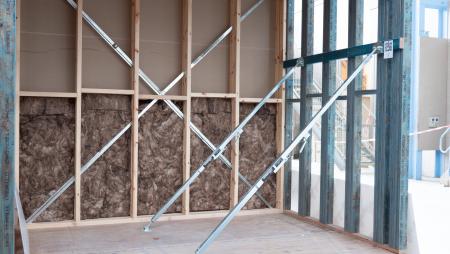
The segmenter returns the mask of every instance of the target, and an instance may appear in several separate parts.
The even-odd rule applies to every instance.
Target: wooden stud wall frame
[[[59,13],[53,22],[69,22],[56,27],[56,32],[44,22],[36,22],[38,26],[34,31],[30,19],[39,21],[46,19],[37,12],[27,18],[36,1],[28,0],[17,0],[17,60],[17,109],[20,105],[20,97],[40,97],[71,98],[75,99],[75,123],[74,172],[75,178],[74,221],[48,222],[29,224],[29,229],[83,225],[95,225],[146,221],[149,216],[138,216],[137,208],[138,196],[138,111],[140,101],[169,99],[183,103],[185,119],[183,126],[183,179],[190,176],[190,150],[191,136],[188,124],[191,117],[191,99],[196,98],[214,98],[231,100],[233,127],[239,123],[239,105],[243,103],[257,103],[283,73],[285,25],[285,0],[267,0],[241,25],[238,21],[242,11],[246,11],[253,1],[233,0],[219,0],[226,8],[212,8],[222,12],[221,16],[226,17],[226,22],[207,32],[213,35],[220,34],[229,25],[236,27],[231,37],[226,40],[219,47],[218,53],[212,53],[196,71],[196,75],[201,75],[208,71],[208,61],[225,61],[226,67],[220,64],[215,67],[224,67],[224,87],[212,86],[206,82],[201,84],[201,78],[192,78],[190,64],[198,52],[197,48],[205,48],[201,43],[196,43],[196,13],[204,12],[204,18],[213,18],[215,13],[201,7],[201,0],[131,0],[125,4],[120,0],[107,1],[103,0],[77,1],[79,8],[77,12],[64,0],[52,0],[48,10],[49,14]],[[130,164],[130,212],[129,217],[95,219],[84,220],[81,215],[81,139],[82,97],[87,94],[125,95],[130,97],[133,127],[131,131]],[[65,84],[61,86],[42,86],[37,75],[35,84],[31,84],[27,71],[32,65],[44,60],[46,55],[42,52],[37,52],[43,59],[33,58],[33,62],[25,62],[30,59],[29,52],[24,52],[29,46],[29,37],[44,36],[46,41],[59,43],[70,46],[63,49],[65,55],[72,55],[67,59],[62,56],[53,56],[60,60],[64,59],[64,65],[51,65],[55,69],[45,68],[41,70],[58,73],[57,78]],[[91,16],[118,42],[123,49],[127,49],[135,67],[131,68],[120,62],[114,52],[104,44],[82,19],[82,11],[93,12]],[[182,70],[186,73],[181,83],[171,92],[166,95],[155,95],[138,79],[139,66],[144,69],[162,89]],[[189,202],[189,190],[182,198],[182,214],[166,214],[165,220],[206,218],[223,216],[226,211],[194,212],[190,211]],[[267,103],[275,104],[277,109],[276,144],[266,144],[276,146],[278,152],[283,150],[284,110],[284,88]],[[230,181],[230,206],[234,205],[238,198],[238,182],[237,177],[239,157],[239,144],[233,144],[231,163],[237,166],[233,169]],[[252,71],[270,74],[251,80],[246,72],[248,67],[241,65],[242,55],[249,56],[258,52],[266,57],[262,65],[257,64],[252,66]],[[244,211],[243,214],[281,213],[283,205],[283,172],[277,174],[276,209],[263,209]],[[153,15],[158,22],[151,21],[151,16],[159,8],[165,13],[177,16],[169,22],[167,31],[160,28],[162,20],[168,20],[160,15]],[[112,12],[118,15],[114,22],[108,23],[111,17],[107,15],[100,15],[98,10],[102,8],[111,8],[128,7]],[[19,134],[20,111],[16,112],[16,130]],[[241,44],[241,37],[254,25],[255,29],[243,38]],[[58,33],[58,29],[63,29],[72,26],[67,33]],[[19,183],[19,163],[16,164],[17,183]],[[92,62],[96,54],[102,54],[96,61]],[[263,46],[257,43],[262,37],[264,41]],[[17,162],[20,149],[16,148]],[[257,20],[267,20],[260,25]],[[117,78],[120,82],[110,79],[122,75]],[[96,68],[100,68],[101,72],[96,72]],[[157,33],[152,38],[152,32]],[[208,38],[203,38],[205,44]]]

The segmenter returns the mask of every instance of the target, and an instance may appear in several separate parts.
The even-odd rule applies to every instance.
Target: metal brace
[[[239,129],[236,135],[235,140],[236,141],[238,141],[239,140],[241,135],[244,131],[243,129]]]
[[[221,148],[221,149],[216,150],[213,155],[213,159],[215,160],[216,159],[223,153],[224,149]]]
[[[379,54],[384,53],[384,45],[379,44],[375,46],[374,45],[373,49],[376,50],[376,54]]]
[[[307,142],[311,135],[310,134],[309,132],[308,135],[309,136],[304,137],[301,142],[303,142],[303,143],[299,151],[299,153],[302,153],[306,146]]]

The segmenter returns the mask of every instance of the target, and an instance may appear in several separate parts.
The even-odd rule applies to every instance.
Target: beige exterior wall
[[[449,68],[448,61],[448,50],[449,44],[447,40],[428,38],[421,38],[420,51],[419,99],[418,116],[418,130],[425,130],[429,129],[428,123],[430,117],[437,116],[441,119],[439,126],[446,125],[447,121],[448,74]],[[443,131],[438,131],[430,133],[423,134],[418,137],[418,142],[419,150],[438,150],[439,138]]]

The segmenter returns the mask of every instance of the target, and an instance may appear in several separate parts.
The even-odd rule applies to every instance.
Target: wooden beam
[[[89,219],[83,220],[79,223],[75,223],[74,221],[47,222],[33,223],[27,225],[29,230],[34,230],[53,229],[58,228],[81,227],[90,226],[113,225],[129,223],[141,223],[148,222],[148,215],[143,215],[135,218],[129,217],[100,218],[96,219]],[[218,211],[214,211],[192,212],[188,215],[178,213],[168,214],[164,214],[158,221],[181,221],[216,218],[223,218],[230,210],[220,210]],[[244,210],[240,212],[237,216],[254,216],[258,215],[281,214],[283,211],[279,209],[269,209],[260,209]]]
[[[345,204],[345,230],[352,233],[359,233],[360,213],[360,189],[361,159],[361,136],[362,114],[362,96],[356,92],[362,89],[362,78],[359,74],[348,88],[347,93],[346,151]],[[364,10],[364,0],[349,0],[349,23],[348,46],[352,47],[363,44]],[[352,73],[363,59],[359,57],[357,58],[349,58],[347,72]]]
[[[87,88],[82,88],[81,92],[85,94],[108,94],[127,95],[133,95],[135,94],[135,90],[114,89],[105,89]]]
[[[325,224],[332,224],[333,220],[334,192],[334,163],[335,141],[335,128],[336,108],[334,105],[322,116],[321,129],[321,164],[320,187],[320,221]],[[323,30],[323,52],[328,52],[336,50],[337,24],[337,0],[331,0],[327,1],[324,1]],[[336,62],[334,61],[323,63],[322,80],[322,105],[325,105],[335,91],[336,87]]]
[[[156,99],[161,100],[167,99],[168,100],[183,101],[187,99],[187,97],[186,96],[172,95],[159,95],[145,94],[141,94],[139,97],[140,100],[152,100]]]
[[[299,156],[299,190],[298,213],[302,216],[310,216],[311,190],[311,140],[305,146],[304,150]],[[300,96],[302,100],[300,108],[300,130],[303,130],[310,121],[312,117],[312,99],[307,97],[309,91],[311,91],[313,83],[313,66],[307,65],[301,69],[301,92]],[[313,54],[314,19],[314,0],[304,0],[302,3],[302,36],[301,47],[302,57]]]
[[[242,97],[239,99],[241,103],[258,103],[263,99],[261,98],[242,98]],[[273,98],[266,100],[266,103],[272,103],[276,104],[279,103],[283,103],[283,99]]]
[[[231,114],[232,118],[231,123],[233,129],[239,125],[240,117],[240,100],[239,102],[240,94],[240,49],[241,27],[240,18],[241,20],[241,0],[230,0],[230,22],[233,29],[230,35],[229,67],[229,92],[234,94],[236,96],[231,99]],[[231,142],[231,159],[232,167],[230,183],[230,208],[233,208],[239,202],[239,139],[236,139]]]
[[[1,185],[0,192],[0,253],[14,253],[15,249],[14,239],[15,235],[14,226],[14,213],[15,171],[15,126],[16,74],[16,6],[15,0],[2,0],[0,4],[0,67],[0,129],[0,181]]]
[[[197,98],[236,98],[236,95],[237,94],[229,92],[231,93],[191,93],[191,97],[194,98],[194,97]]]
[[[287,0],[286,23],[287,28],[286,33],[286,59],[294,59],[295,41],[294,29],[295,23],[295,0]],[[284,210],[291,210],[291,188],[292,174],[292,160],[288,160],[285,165],[284,170]],[[293,122],[293,103],[285,102],[285,145],[289,145],[292,141],[294,123]],[[285,96],[286,99],[293,99],[293,91],[294,79],[295,78],[291,77],[286,81]]]
[[[84,0],[78,0],[77,5],[78,7],[76,13],[76,95],[77,93],[76,99],[75,132],[75,193],[74,218],[77,223],[81,220],[81,212],[80,208],[81,204],[81,139],[81,126],[82,96],[82,61],[83,37],[82,39],[83,33],[82,29],[83,27],[83,20],[82,16],[84,3]]]
[[[182,81],[182,95],[186,96],[186,99],[183,104],[184,121],[183,142],[183,182],[187,180],[190,176],[191,158],[191,134],[190,130],[191,112],[191,81],[192,77],[191,73],[192,53],[192,0],[182,0],[182,51],[182,57],[181,66],[182,70],[185,74]],[[190,213],[190,208],[189,204],[190,198],[190,190],[189,188],[183,193],[182,200],[182,213],[186,215]]]
[[[274,82],[278,82],[284,75],[283,63],[285,59],[286,29],[286,0],[276,0],[275,4],[275,69]],[[276,127],[276,139],[277,155],[284,151],[284,135],[285,113],[285,85],[282,85],[276,95],[276,98],[281,99],[281,103],[277,104]],[[280,209],[284,208],[284,200],[283,196],[284,192],[284,167],[282,167],[276,175],[276,207]]]
[[[77,93],[57,92],[40,92],[24,91],[20,91],[20,97],[46,97],[65,98],[75,98],[77,97]]]
[[[408,200],[408,173],[410,96],[412,53],[412,26],[413,0],[405,0],[392,1],[384,0],[379,0],[378,34],[380,40],[389,40],[393,38],[404,37],[404,45],[403,50],[395,51],[393,59],[385,59],[380,55],[377,62],[377,76],[378,84],[389,84],[377,86],[376,152],[375,165],[375,202],[374,225],[374,240],[380,243],[388,243],[393,249],[406,249]]]
[[[131,147],[131,200],[130,213],[133,218],[137,217],[138,197],[138,156],[139,134],[139,120],[138,116],[139,112],[139,88],[140,52],[140,12],[141,0],[131,0],[131,27],[132,35],[131,33],[132,48],[131,48],[133,64],[131,72],[131,80],[134,93],[132,97],[132,124]]]

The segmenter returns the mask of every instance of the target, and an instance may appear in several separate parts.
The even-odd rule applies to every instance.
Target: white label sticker
[[[393,40],[389,40],[391,41],[385,41],[384,44],[384,59],[389,59],[393,58],[394,53],[393,50]]]

